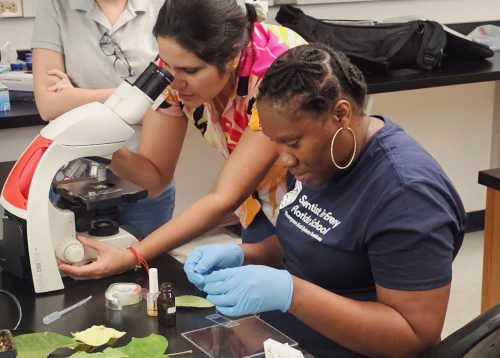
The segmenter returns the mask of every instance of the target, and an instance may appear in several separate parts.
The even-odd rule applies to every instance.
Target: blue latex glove
[[[233,243],[228,244],[215,244],[200,246],[194,249],[186,259],[184,265],[184,269],[190,282],[197,286],[201,291],[203,288],[205,283],[203,278],[214,271],[226,268],[241,266],[244,260],[244,254],[241,246]]]
[[[247,265],[247,266],[218,270],[205,277],[205,282],[204,291],[208,294],[207,299],[215,304],[218,311],[225,315],[232,316],[237,316],[275,310],[280,310],[285,313],[289,308],[291,303],[293,291],[293,283],[291,275],[288,271],[275,269],[267,266],[259,265]]]

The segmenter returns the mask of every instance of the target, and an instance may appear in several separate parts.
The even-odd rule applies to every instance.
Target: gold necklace
[[[214,104],[216,108],[220,115],[221,116],[227,106],[236,86],[236,75],[235,71],[233,72],[232,72],[227,84],[226,85],[222,90],[214,99]]]

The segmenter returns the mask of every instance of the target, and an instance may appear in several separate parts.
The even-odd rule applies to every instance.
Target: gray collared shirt
[[[97,89],[115,87],[123,80],[114,68],[115,55],[105,55],[102,49],[100,43],[104,33],[109,34],[110,38],[120,47],[135,75],[127,79],[132,81],[157,57],[158,51],[156,41],[151,32],[163,0],[128,0],[126,8],[112,27],[94,0],[39,0],[31,45],[32,48],[43,48],[63,53],[67,73],[75,86],[82,88]]]

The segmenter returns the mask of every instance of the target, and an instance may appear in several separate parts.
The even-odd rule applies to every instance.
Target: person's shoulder
[[[164,0],[147,0],[149,1],[141,0],[129,0],[128,8],[133,11],[137,14],[145,13],[156,20],[158,14],[161,7],[164,3]],[[87,2],[88,0],[82,0]],[[92,2],[95,0],[90,0]]]
[[[427,182],[435,180],[438,178],[446,178],[445,172],[435,158],[416,140],[412,137],[401,127],[389,119],[384,117],[385,126],[375,135],[376,145],[370,147],[374,150],[372,154],[380,159],[377,166],[381,170],[386,173],[391,173],[399,181],[401,185],[408,185],[412,183]]]
[[[165,0],[150,0],[147,2],[151,5],[158,6],[156,7],[161,7],[165,2]],[[140,0],[142,1],[144,0]]]
[[[38,0],[37,6],[38,8],[42,7],[45,8],[49,7],[54,8],[58,8],[66,6],[68,6],[69,1],[59,0]]]
[[[294,31],[290,29],[280,25],[270,24],[266,23],[256,22],[254,25],[254,31],[258,33],[262,32],[266,34],[272,34],[279,39],[289,47],[294,47],[300,45],[307,44],[307,41],[305,40],[298,34]]]
[[[65,0],[38,0],[41,1],[45,1],[52,4],[56,7],[62,9],[72,9],[76,10],[82,8],[87,8],[91,5],[91,1],[89,1],[88,5],[85,0],[81,1],[77,3],[71,1]]]
[[[165,1],[163,0],[149,0],[148,2],[149,10],[150,12],[156,16],[157,16],[160,9],[163,5]],[[140,0],[142,1],[144,0]]]
[[[66,0],[39,0],[37,5],[38,11],[42,10],[42,13],[37,13],[37,17],[40,17],[39,14],[44,14],[49,11],[52,11],[58,14],[61,18],[67,18],[68,16],[72,16],[72,14],[77,13],[82,10],[87,10],[91,5],[93,1],[91,0],[70,1]]]
[[[410,135],[400,126],[386,117],[379,117],[384,121],[384,125],[375,135],[380,145],[387,153],[390,159],[399,163],[411,166],[420,160],[431,161],[437,163],[428,151],[414,138]],[[414,160],[407,161],[412,158]]]

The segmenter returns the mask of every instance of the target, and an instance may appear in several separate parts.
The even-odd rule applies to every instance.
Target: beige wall
[[[16,49],[26,49],[30,47],[30,42],[34,19],[32,18],[0,18],[0,45],[6,43],[4,42],[8,40]]]
[[[193,126],[189,126],[187,135],[175,175],[176,185],[176,213],[185,208],[194,201],[210,189],[225,161],[217,152],[214,148],[208,145],[203,139],[201,135]]]
[[[400,125],[415,138],[437,159],[453,182],[461,196],[467,211],[483,210],[485,206],[485,188],[477,183],[478,171],[488,169],[490,165],[491,132],[493,113],[493,83],[484,83],[416,90],[374,95],[372,114],[383,114],[388,116]]]

